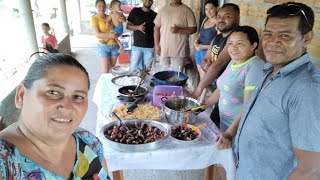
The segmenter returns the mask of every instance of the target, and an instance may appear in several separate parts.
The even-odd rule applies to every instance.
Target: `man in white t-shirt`
[[[179,0],[171,0],[171,3],[163,7],[159,12],[156,17],[154,21],[155,25],[154,35],[155,51],[156,55],[160,55],[160,65],[170,65],[173,69],[182,71],[184,67],[186,57],[190,57],[189,42],[189,36],[197,31],[197,26],[195,18],[193,11]]]

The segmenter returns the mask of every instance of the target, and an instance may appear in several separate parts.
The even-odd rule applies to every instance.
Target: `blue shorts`
[[[196,60],[196,64],[199,65],[201,65],[201,63],[207,51],[208,50],[203,50],[197,51],[197,49],[194,55],[194,59]]]
[[[112,45],[98,44],[97,49],[97,57],[103,58],[108,57],[115,57],[119,56],[118,50],[119,48],[120,47],[116,44]]]
[[[124,30],[122,25],[118,26],[115,26],[113,29],[113,31],[117,33],[118,36],[121,36],[123,32],[123,30]]]

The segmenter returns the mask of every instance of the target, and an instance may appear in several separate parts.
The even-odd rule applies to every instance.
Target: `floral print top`
[[[107,174],[105,170],[102,166],[103,150],[101,142],[93,134],[86,130],[79,127],[73,134],[75,138],[76,142],[77,151],[75,164],[68,180],[78,180],[82,179],[89,180],[100,180],[110,179]],[[21,154],[17,148],[12,144],[4,140],[0,140],[0,166],[2,175],[4,180],[60,180],[66,180],[62,177],[49,171],[27,157]]]

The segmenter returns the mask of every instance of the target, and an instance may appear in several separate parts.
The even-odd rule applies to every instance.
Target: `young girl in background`
[[[58,46],[56,37],[48,32],[50,31],[50,27],[48,23],[42,23],[42,26],[41,24],[43,34],[41,38],[41,42],[43,45],[43,49],[45,49],[45,52],[58,52]]]

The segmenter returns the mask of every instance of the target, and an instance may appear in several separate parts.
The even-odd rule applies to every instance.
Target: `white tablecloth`
[[[96,134],[103,144],[104,150],[104,155],[108,165],[108,169],[112,171],[130,169],[157,169],[178,170],[199,169],[203,169],[213,164],[220,164],[225,168],[227,175],[227,179],[231,180],[235,179],[235,159],[231,149],[223,150],[217,150],[214,140],[215,135],[219,132],[218,128],[216,126],[204,112],[199,114],[196,126],[206,122],[209,125],[201,130],[202,136],[199,140],[192,142],[180,142],[169,136],[169,138],[164,146],[156,150],[144,152],[120,152],[106,146],[106,140],[101,131],[100,133],[101,128],[110,121],[109,114],[113,104],[118,103],[116,97],[118,94],[118,87],[111,83],[112,75],[110,74],[102,74],[99,79],[94,94],[93,100],[97,105],[98,109]]]

